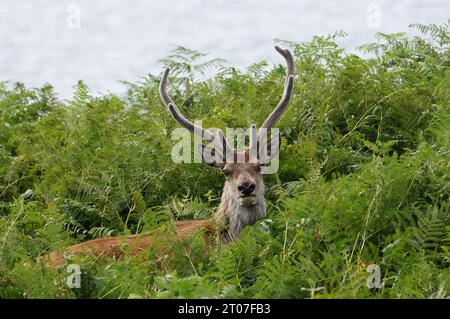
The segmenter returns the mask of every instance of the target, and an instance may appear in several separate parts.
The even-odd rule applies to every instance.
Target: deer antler
[[[284,91],[281,99],[278,104],[262,125],[256,135],[256,126],[252,125],[250,129],[250,144],[249,149],[254,149],[258,142],[265,140],[267,132],[270,128],[272,128],[284,112],[291,98],[293,86],[294,74],[294,61],[291,52],[287,49],[281,49],[278,45],[274,48],[285,58],[287,65],[287,72],[285,82]],[[177,106],[169,96],[167,92],[167,84],[169,69],[167,68],[164,72],[160,84],[160,94],[162,99],[172,116],[181,126],[214,144],[216,148],[223,151],[223,155],[228,159],[228,154],[233,151],[221,130],[218,130],[216,136],[208,130],[202,128],[196,125],[184,117]],[[269,145],[270,141],[265,143]]]
[[[179,109],[170,97],[167,92],[167,83],[169,71],[169,68],[166,68],[160,83],[160,95],[164,103],[167,107],[172,116],[181,126],[203,138],[213,143],[216,139],[213,133],[193,123],[183,116]]]
[[[291,98],[292,94],[294,75],[294,62],[293,57],[291,53],[288,49],[283,49],[276,45],[275,48],[285,59],[287,64],[287,70],[285,82],[284,91],[281,99],[278,104],[272,112],[263,123],[258,132],[258,140],[262,139],[264,132],[260,129],[265,129],[266,133],[270,128],[272,128],[284,112]]]
[[[170,97],[167,92],[167,83],[169,71],[169,68],[166,68],[160,83],[160,95],[164,103],[167,107],[173,118],[183,127],[202,138],[207,140],[213,144],[217,150],[221,150],[223,159],[229,158],[231,156],[229,154],[232,150],[226,138],[221,130],[217,130],[217,137],[211,132],[193,123],[183,116],[179,109]]]

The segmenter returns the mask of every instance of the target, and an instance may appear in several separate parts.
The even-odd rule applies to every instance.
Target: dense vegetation
[[[69,245],[93,238],[139,233],[162,226],[168,233],[174,220],[206,218],[217,208],[223,180],[220,172],[201,164],[174,164],[171,159],[171,131],[177,127],[160,100],[158,93],[159,75],[149,75],[140,83],[124,83],[126,94],[94,97],[83,82],[79,82],[71,99],[60,101],[49,84],[39,89],[27,89],[21,84],[0,83],[0,298],[163,298],[167,297],[294,298],[366,297],[379,298],[449,298],[450,283],[449,163],[450,159],[450,36],[447,24],[439,25],[412,25],[418,36],[378,34],[378,43],[362,46],[362,56],[347,53],[334,42],[341,34],[314,38],[308,43],[279,42],[293,50],[297,70],[293,101],[279,125],[282,133],[281,162],[279,172],[266,178],[268,218],[245,230],[239,241],[211,249],[209,256],[202,253],[205,245],[199,236],[174,248],[174,254],[163,261],[163,267],[155,267],[155,252],[149,249],[144,260],[129,256],[120,260],[97,260],[93,257],[78,258],[71,262],[82,266],[81,289],[71,289],[66,284],[66,268],[46,269],[36,258]],[[172,66],[171,93],[185,114],[194,119],[202,119],[205,127],[248,127],[252,123],[260,124],[280,98],[285,72],[282,62],[272,67],[265,61],[249,66],[244,72],[185,48],[178,48],[162,63]],[[382,287],[368,289],[368,264],[378,264],[381,270]],[[214,78],[205,80],[204,71],[215,72]]]

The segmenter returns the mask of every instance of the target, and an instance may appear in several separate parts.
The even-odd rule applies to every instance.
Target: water
[[[133,0],[126,1],[110,0],[0,0],[0,80],[20,81],[29,86],[35,87],[47,82],[53,85],[62,99],[70,96],[77,81],[81,79],[89,85],[93,93],[120,92],[123,88],[119,80],[136,81],[149,72],[160,73],[161,65],[157,62],[168,53],[173,45],[182,45],[227,60],[229,64],[242,68],[261,59],[280,63],[280,58],[273,49],[274,38],[299,41],[309,41],[313,35],[325,35],[342,29],[349,35],[340,43],[351,51],[361,44],[374,41],[374,32],[392,32],[407,31],[409,23],[444,23],[450,16],[450,0],[350,1],[300,0],[209,0],[155,1]]]

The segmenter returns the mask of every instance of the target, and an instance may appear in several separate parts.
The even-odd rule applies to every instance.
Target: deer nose
[[[241,194],[245,196],[250,195],[255,189],[255,183],[247,182],[243,183],[238,185],[238,189]]]

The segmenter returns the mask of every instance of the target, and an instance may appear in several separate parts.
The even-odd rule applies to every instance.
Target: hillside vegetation
[[[204,254],[205,245],[200,236],[174,247],[171,257],[162,259],[162,266],[155,267],[155,251],[149,249],[144,260],[129,256],[119,260],[86,257],[66,261],[82,266],[81,288],[68,288],[66,268],[46,269],[36,258],[52,251],[93,238],[141,233],[159,227],[170,233],[172,221],[207,218],[217,208],[223,181],[220,171],[201,164],[174,164],[171,159],[171,133],[177,126],[163,105],[158,94],[159,75],[149,75],[138,83],[124,83],[125,94],[93,96],[85,83],[79,82],[70,100],[58,100],[50,84],[32,90],[21,84],[0,83],[0,298],[387,298],[448,298],[450,289],[450,163],[450,35],[447,25],[411,25],[417,36],[401,34],[378,34],[378,43],[361,46],[359,55],[347,53],[335,43],[342,34],[314,38],[306,43],[278,41],[281,47],[290,47],[295,57],[296,75],[293,100],[278,126],[283,137],[278,174],[266,176],[268,216],[252,227],[248,227],[237,242],[217,247]],[[261,124],[281,97],[285,72],[282,59],[273,51],[280,65],[258,62],[242,71],[189,49],[178,47],[161,64],[171,66],[170,93],[188,118],[203,119],[204,127],[249,127],[251,123]],[[372,289],[367,286],[369,264],[379,265],[381,272],[381,287]],[[205,72],[216,75],[206,80]]]

